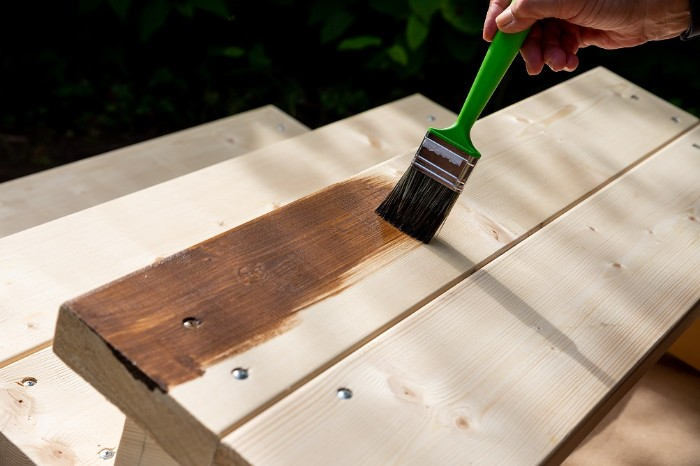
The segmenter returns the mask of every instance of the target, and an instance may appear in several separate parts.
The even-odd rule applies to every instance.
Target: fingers
[[[568,21],[580,14],[582,8],[588,3],[584,0],[575,1],[539,0],[518,0],[511,3],[497,16],[496,21],[498,28],[505,32],[512,33],[519,32],[524,30],[531,26],[537,21],[547,18],[551,18]]]
[[[529,75],[536,75],[540,73],[544,66],[544,55],[542,47],[542,28],[537,22],[532,28],[521,48],[520,52],[523,59],[525,61],[526,69]]]
[[[496,22],[496,17],[503,12],[503,10],[507,8],[510,3],[510,0],[491,0],[485,18],[483,30],[483,36],[484,40],[491,42],[498,28]]]
[[[546,65],[554,71],[573,71],[578,67],[579,61],[576,53],[581,46],[585,46],[580,28],[566,21],[566,17],[573,12],[566,12],[561,2],[556,2],[537,0],[521,0],[511,3],[511,0],[490,0],[489,6],[484,23],[483,38],[490,43],[498,30],[508,33],[516,33],[531,27],[531,29],[520,51],[526,65],[527,72],[532,75],[539,74]]]
[[[521,49],[521,55],[525,62],[528,74],[533,75],[539,74],[546,65],[554,71],[573,71],[578,67],[579,61],[576,54],[580,45],[580,34],[578,28],[568,23],[551,20],[544,20],[534,24]]]
[[[527,2],[524,0],[520,0],[514,4],[510,4],[496,17],[495,21],[498,28],[504,32],[510,33],[514,33],[522,31],[532,26],[536,21],[545,17],[532,13],[534,12],[528,11],[527,5],[526,3],[526,8],[522,8],[522,4]]]
[[[567,22],[562,22],[562,36],[561,40],[562,48],[566,54],[566,64],[564,68],[567,71],[573,71],[578,67],[579,61],[577,54],[579,48],[583,45],[581,39],[581,28],[572,24]]]
[[[542,45],[543,51],[543,61],[554,71],[561,71],[566,68],[567,60],[567,52],[564,47],[561,31],[558,21],[543,21]]]

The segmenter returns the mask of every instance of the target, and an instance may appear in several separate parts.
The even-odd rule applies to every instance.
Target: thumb
[[[538,20],[549,17],[555,16],[549,12],[543,11],[541,7],[542,5],[536,6],[538,3],[546,5],[551,2],[542,2],[523,0],[516,0],[511,3],[501,14],[496,17],[496,23],[499,29],[508,33],[514,33],[522,31],[532,26]]]

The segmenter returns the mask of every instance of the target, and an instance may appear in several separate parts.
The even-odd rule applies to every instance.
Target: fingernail
[[[499,28],[502,28],[507,26],[513,22],[514,18],[510,7],[508,7],[500,14],[496,18],[496,23]]]

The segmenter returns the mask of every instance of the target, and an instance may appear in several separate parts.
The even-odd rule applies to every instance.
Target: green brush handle
[[[489,47],[472,86],[455,123],[450,127],[443,129],[430,128],[429,131],[445,139],[475,157],[480,157],[479,152],[474,147],[470,138],[470,131],[513,61],[529,32],[528,30],[513,34],[506,34],[501,31],[497,31],[493,40]]]

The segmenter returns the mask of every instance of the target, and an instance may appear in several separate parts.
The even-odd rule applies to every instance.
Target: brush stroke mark
[[[208,366],[227,357],[244,351],[290,329],[295,323],[295,315],[303,308],[338,293],[408,249],[420,246],[419,242],[403,234],[373,212],[393,187],[391,180],[379,177],[367,177],[341,182],[255,219],[66,303],[63,308],[77,315],[111,347],[118,360],[150,388],[165,391],[170,387],[200,376]],[[189,328],[183,327],[183,320],[196,317],[201,324]]]

